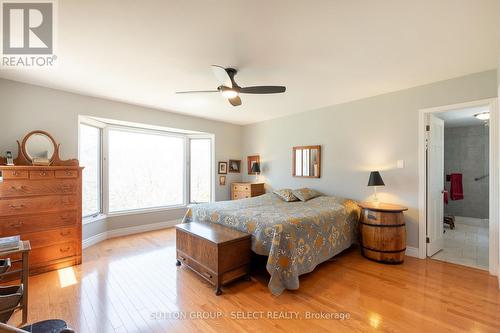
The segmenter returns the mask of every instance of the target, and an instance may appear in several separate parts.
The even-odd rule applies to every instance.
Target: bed
[[[338,254],[356,242],[357,229],[360,211],[356,203],[352,200],[329,196],[320,196],[305,202],[285,202],[272,192],[258,197],[246,199],[194,205],[190,206],[182,222],[203,222],[216,223],[252,234],[252,249],[256,254],[268,256],[267,269],[271,276],[268,286],[272,294],[279,295],[286,289],[294,290],[299,288],[299,276],[313,271],[316,266]]]

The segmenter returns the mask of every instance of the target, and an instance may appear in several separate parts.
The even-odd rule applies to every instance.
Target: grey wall
[[[65,92],[7,80],[0,79],[0,154],[4,155],[6,150],[17,152],[16,140],[20,140],[27,133],[36,129],[46,130],[54,136],[57,142],[61,143],[61,154],[63,158],[76,158],[78,154],[78,115],[84,115],[196,131],[211,133],[215,134],[215,154],[216,161],[234,158],[239,159],[241,155],[241,126],[193,117],[122,103]],[[86,238],[107,230],[122,228],[177,219],[182,217],[185,209],[177,209],[158,212],[125,216],[118,216],[99,222],[84,225],[83,236]],[[229,185],[219,186],[216,179],[216,200],[229,200]],[[228,174],[227,184],[241,179],[241,174]]]
[[[408,245],[418,248],[418,109],[495,97],[498,91],[496,69],[463,77],[329,107],[250,125],[243,128],[243,156],[260,154],[263,172],[261,179],[267,183],[268,189],[289,187],[294,188],[305,186],[317,189],[325,193],[360,200],[367,200],[372,193],[366,185],[370,170],[380,170],[386,184],[385,188],[381,189],[379,197],[381,201],[401,204],[409,207],[406,217],[408,228]],[[291,177],[291,152],[293,146],[322,144],[322,177],[318,179],[306,179]],[[401,159],[405,161],[406,167],[402,169],[396,169],[396,162]],[[253,177],[243,176],[250,181]]]
[[[445,175],[453,173],[462,173],[464,194],[464,199],[455,201],[449,200],[448,205],[445,205],[445,213],[450,215],[471,217],[485,219],[489,217],[489,177],[475,182],[474,178],[488,174],[489,170],[489,128],[481,125],[479,126],[474,126],[450,128],[445,128],[444,167]],[[451,185],[447,181],[444,186],[449,190]]]

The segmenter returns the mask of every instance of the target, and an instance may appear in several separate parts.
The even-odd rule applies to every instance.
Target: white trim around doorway
[[[490,144],[489,189],[490,193],[489,200],[489,270],[490,274],[495,275],[499,274],[500,267],[499,262],[499,243],[500,239],[499,226],[499,213],[500,187],[499,183],[500,175],[500,165],[499,161],[500,155],[500,138],[499,133],[500,125],[500,121],[497,98],[491,98],[476,101],[423,109],[419,110],[418,153],[419,185],[419,240],[418,257],[422,259],[426,259],[426,236],[427,232],[426,227],[426,181],[427,177],[426,170],[425,147],[425,118],[427,114],[432,113],[444,112],[450,110],[482,106],[488,106],[490,110],[490,121],[489,125],[490,137]]]

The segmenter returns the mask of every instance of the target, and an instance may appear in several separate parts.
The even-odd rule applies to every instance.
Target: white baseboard
[[[83,249],[87,248],[94,245],[107,239],[145,232],[150,231],[169,228],[181,223],[180,219],[174,220],[156,223],[136,226],[111,230],[92,236],[83,240],[82,245]]]
[[[82,242],[82,248],[84,249],[88,247],[92,246],[101,242],[107,239],[107,233],[105,232],[98,234],[85,239]]]
[[[409,256],[419,258],[419,249],[414,247],[408,247],[407,245],[406,250],[406,255]]]

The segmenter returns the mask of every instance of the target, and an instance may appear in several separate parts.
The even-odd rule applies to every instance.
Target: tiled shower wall
[[[453,173],[463,173],[464,200],[450,201],[445,207],[445,213],[450,215],[479,218],[484,219],[488,218],[489,202],[489,176],[475,182],[475,178],[483,176],[488,174],[489,166],[489,127],[482,125],[476,126],[445,128],[444,167],[446,175]],[[446,189],[450,190],[450,182],[445,182]]]

